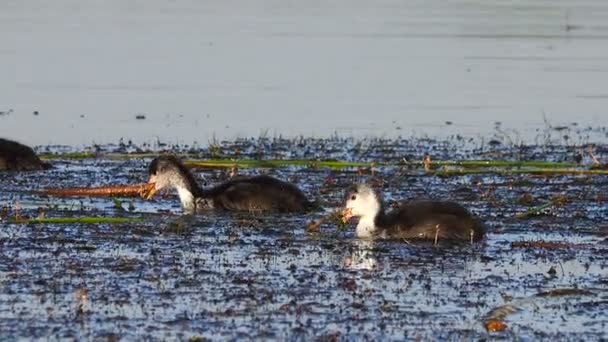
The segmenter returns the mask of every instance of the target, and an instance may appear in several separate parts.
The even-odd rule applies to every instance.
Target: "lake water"
[[[606,312],[608,308],[608,175],[560,174],[538,175],[490,171],[478,174],[435,174],[421,169],[395,165],[405,155],[420,161],[429,149],[438,160],[479,155],[530,160],[540,155],[536,149],[477,149],[464,156],[459,147],[442,144],[380,143],[357,147],[348,141],[305,141],[292,144],[258,142],[263,155],[285,157],[292,153],[309,153],[323,159],[331,158],[379,161],[373,175],[363,169],[334,170],[307,166],[238,169],[238,175],[267,174],[296,183],[309,198],[317,200],[327,212],[277,215],[270,214],[214,212],[193,216],[184,215],[175,192],[146,201],[138,198],[61,198],[37,193],[42,188],[140,183],[147,179],[146,169],[152,158],[109,159],[101,157],[82,160],[54,159],[52,170],[20,173],[0,172],[0,340],[181,340],[206,340],[350,341],[369,340],[471,341],[490,340],[607,341],[608,335]],[[339,230],[334,220],[327,220],[317,233],[305,232],[306,225],[343,205],[344,189],[355,180],[377,185],[390,207],[402,199],[427,198],[458,201],[487,223],[487,235],[480,244],[455,246],[439,241],[439,245],[356,239],[354,222]],[[14,222],[17,217],[41,217],[54,218],[94,216],[139,219],[125,224],[37,223]],[[505,304],[518,308],[504,319],[508,327],[504,332],[488,333],[484,326],[485,318]],[[206,186],[229,180],[229,170],[197,169],[194,176]],[[559,147],[542,153],[546,160],[558,160],[574,153]],[[516,243],[540,241],[557,243],[561,248],[517,247]],[[583,291],[578,294],[542,297],[538,294],[565,288]],[[242,158],[255,158],[258,149],[241,145]],[[607,160],[608,152],[604,146],[597,158]],[[226,145],[222,153],[236,150]]]
[[[0,136],[14,138],[29,144],[65,144],[77,146],[113,142],[122,137],[138,142],[157,141],[206,144],[211,137],[231,138],[264,135],[307,136],[323,137],[336,133],[345,136],[441,136],[458,133],[470,136],[488,135],[498,120],[506,127],[519,131],[525,139],[532,139],[546,118],[551,125],[607,126],[608,116],[608,2],[600,0],[564,1],[333,1],[329,2],[273,1],[106,1],[4,1],[0,5],[0,112]]]

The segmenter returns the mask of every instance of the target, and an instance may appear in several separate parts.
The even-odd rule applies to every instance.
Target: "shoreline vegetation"
[[[588,175],[593,174],[608,175],[608,165],[604,164],[582,165],[573,162],[551,161],[521,160],[516,161],[483,159],[479,160],[431,160],[428,156],[421,161],[415,162],[403,159],[396,161],[383,161],[375,162],[359,161],[304,159],[271,159],[229,158],[187,159],[183,163],[190,168],[215,169],[246,168],[272,168],[291,167],[324,168],[341,170],[345,169],[362,168],[372,169],[376,167],[405,167],[416,170],[421,169],[431,174],[442,175],[446,176],[488,173],[503,174],[535,174],[540,175],[563,174],[579,174]],[[109,160],[119,160],[151,158],[163,153],[109,153],[100,155],[88,152],[70,152],[68,153],[44,153],[39,155],[41,159],[48,161],[57,160],[80,160],[101,158]]]
[[[608,138],[608,127],[585,127],[574,123],[565,126],[552,124],[543,114],[544,127],[539,129],[536,137],[527,143],[518,131],[503,127],[501,122],[494,122],[494,133],[488,136],[467,137],[456,134],[442,139],[435,139],[430,137],[366,138],[342,137],[337,134],[327,138],[283,137],[270,137],[267,130],[261,130],[259,137],[241,138],[230,140],[220,140],[213,134],[206,144],[175,144],[158,140],[152,143],[137,144],[121,138],[117,144],[93,145],[78,152],[66,146],[42,146],[37,148],[40,158],[47,161],[60,160],[81,160],[92,159],[121,160],[155,158],[159,155],[169,153],[184,157],[184,163],[188,168],[211,169],[282,168],[294,167],[301,168],[344,170],[374,173],[375,169],[392,167],[415,172],[423,171],[430,175],[447,176],[457,176],[475,174],[485,174],[582,175],[608,175],[608,144],[603,141]],[[591,142],[591,132],[598,138],[600,142]]]

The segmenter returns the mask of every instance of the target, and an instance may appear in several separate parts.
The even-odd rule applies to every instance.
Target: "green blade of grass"
[[[554,202],[550,202],[529,209],[524,212],[517,213],[514,217],[519,219],[531,217],[539,215],[545,210],[550,208],[554,206]]]
[[[239,160],[217,159],[211,160],[188,160],[183,162],[187,167],[206,168],[228,168],[232,167],[245,168],[249,168],[253,167],[258,168],[273,168],[287,166],[313,167],[326,168],[341,168],[364,167],[370,167],[373,163],[365,162],[356,162],[329,160],[324,161],[312,160],[277,159],[273,160],[261,160],[247,159]]]
[[[608,175],[608,170],[586,169],[580,169],[566,168],[562,169],[556,168],[534,168],[512,169],[506,169],[508,168],[500,169],[474,168],[476,169],[456,169],[434,170],[430,172],[436,175],[453,176],[476,174],[502,174],[500,175],[519,174],[549,175]]]
[[[76,160],[91,159],[96,157],[95,153],[87,152],[71,152],[67,153],[41,153],[37,155],[43,160],[54,160],[61,159]]]
[[[515,174],[600,174],[604,175],[608,174],[608,169],[599,167],[577,168],[577,164],[566,162],[533,161],[483,160],[458,160],[454,161],[446,160],[439,160],[429,163],[430,170],[442,175],[458,175],[482,173]],[[343,169],[352,168],[378,166],[404,166],[403,161],[383,162],[371,162],[328,160],[286,159],[238,159],[240,160],[218,158],[201,160],[192,159],[184,161],[185,166],[193,168],[257,168],[302,167]],[[88,152],[74,152],[76,153],[53,154],[40,154],[41,158],[46,160],[61,159],[79,160],[99,157],[98,155]],[[159,155],[155,153],[108,153],[101,156],[103,158],[116,160],[142,158],[152,158]],[[421,162],[415,162],[408,165],[423,167]],[[453,169],[439,169],[444,167],[458,167]]]

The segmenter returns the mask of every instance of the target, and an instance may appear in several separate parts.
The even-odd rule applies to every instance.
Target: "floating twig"
[[[593,292],[587,290],[575,288],[557,288],[559,289],[555,289],[547,291],[543,291],[536,294],[537,297],[555,297],[559,296],[580,295],[593,295]]]
[[[62,188],[51,188],[40,191],[44,194],[56,196],[78,196],[101,197],[115,197],[119,196],[124,197],[145,197],[154,190],[154,183],[142,183],[144,184],[126,185],[118,185],[98,187],[84,187]]]
[[[343,211],[337,210],[330,213],[320,218],[315,221],[311,221],[306,227],[306,232],[311,233],[317,233],[321,225],[326,222],[329,221],[335,222],[338,229],[342,229],[346,225],[347,221],[345,220],[343,215]]]
[[[52,218],[44,218],[26,219],[22,219],[18,221],[12,222],[15,223],[40,224],[100,224],[107,223],[111,224],[130,223],[141,221],[144,219],[140,218],[117,217],[56,217]]]

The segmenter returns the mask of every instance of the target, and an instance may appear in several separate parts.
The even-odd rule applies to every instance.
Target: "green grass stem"
[[[484,160],[471,160],[443,161],[439,160],[429,163],[430,171],[442,175],[460,175],[486,173],[507,174],[593,174],[608,175],[608,169],[600,167],[583,168],[573,163],[566,162],[532,161]],[[304,167],[321,168],[342,169],[377,166],[378,167],[411,165],[422,168],[422,162],[418,161],[407,164],[399,160],[391,162],[370,162],[327,160],[285,159],[228,159],[218,158],[201,160],[192,159],[184,161],[185,166],[193,168],[268,168],[291,167]],[[54,154],[40,154],[41,158],[46,160],[63,159],[79,160],[95,158],[96,154],[88,152],[75,152],[77,153]],[[102,154],[101,158],[116,160],[120,160],[140,158],[152,158],[159,155],[155,153],[110,153]]]

